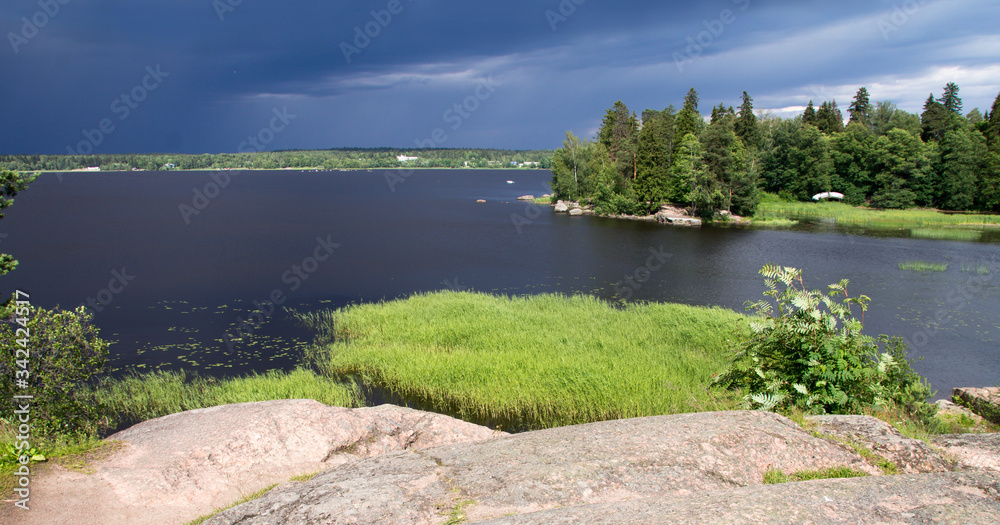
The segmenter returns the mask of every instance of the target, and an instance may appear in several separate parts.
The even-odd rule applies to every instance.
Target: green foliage
[[[13,199],[20,191],[24,191],[30,183],[34,181],[38,174],[26,175],[3,170],[0,174],[0,218],[4,217],[3,210],[12,205]],[[0,254],[0,276],[4,275],[14,270],[17,266],[17,262],[11,255],[5,254]]]
[[[83,306],[74,311],[48,310],[37,307],[7,305],[0,313],[0,376],[9,379],[0,383],[0,403],[4,414],[12,414],[15,409],[14,395],[35,395],[31,408],[31,424],[36,435],[72,434],[76,433],[89,434],[97,430],[103,415],[98,400],[88,395],[83,387],[93,378],[107,370],[108,343],[99,338],[97,330],[91,323],[91,316]],[[19,388],[13,379],[16,371],[27,369],[26,388]],[[28,336],[27,357],[17,341],[23,337],[25,328]]]
[[[148,171],[241,169],[261,169],[272,170],[288,168],[309,169],[434,168],[475,168],[508,169],[536,167],[534,164],[522,164],[538,162],[537,168],[548,169],[551,164],[552,150],[520,150],[429,148],[406,149],[390,148],[341,148],[325,150],[299,150],[209,154],[108,154],[86,155],[0,155],[0,168],[21,171],[67,171],[97,166],[106,171],[138,169]],[[414,161],[398,161],[399,155],[419,158]]]
[[[828,293],[806,290],[800,269],[767,265],[761,271],[768,289],[764,294],[768,299],[746,304],[758,316],[750,322],[751,337],[739,345],[736,357],[728,369],[714,380],[715,385],[743,390],[746,407],[770,410],[798,408],[811,413],[859,413],[868,408],[896,404],[917,410],[930,393],[929,387],[910,367],[905,355],[905,346],[901,339],[882,336],[877,340],[862,334],[862,320],[855,318],[852,309],[864,312],[870,300],[867,296],[850,297],[847,292],[847,280],[828,286]]]

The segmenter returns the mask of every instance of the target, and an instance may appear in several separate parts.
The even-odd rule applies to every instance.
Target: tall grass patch
[[[109,412],[109,422],[112,427],[138,422],[184,411],[227,404],[286,399],[313,399],[331,406],[356,407],[362,404],[356,388],[351,385],[346,385],[304,369],[297,369],[290,372],[272,371],[240,378],[222,380],[189,374],[183,371],[175,372],[160,371],[144,375],[104,381],[98,388],[99,395]]]
[[[935,263],[917,260],[913,260],[911,261],[906,261],[900,262],[898,266],[900,270],[914,271],[919,272],[926,272],[930,271],[939,272],[945,272],[948,267],[948,263]]]
[[[898,228],[911,229],[911,235],[916,237],[958,240],[978,240],[980,230],[1000,227],[1000,215],[945,213],[928,209],[885,210],[857,207],[838,202],[794,202],[784,201],[772,195],[762,200],[753,219],[833,219],[837,225],[879,228]]]
[[[336,324],[337,342],[323,344],[323,364],[328,374],[351,376],[429,409],[515,431],[621,418],[731,408],[738,406],[733,395],[708,391],[711,376],[725,368],[743,316],[725,309],[668,304],[635,304],[618,308],[591,296],[542,295],[527,297],[511,297],[462,292],[437,292],[416,295],[404,300],[347,307],[325,321]]]

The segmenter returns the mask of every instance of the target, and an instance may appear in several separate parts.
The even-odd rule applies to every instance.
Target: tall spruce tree
[[[742,140],[744,145],[749,149],[755,149],[760,147],[761,143],[761,135],[758,120],[753,111],[752,99],[745,90],[742,95],[742,101],[735,126],[735,134]]]
[[[805,110],[802,116],[802,121],[804,124],[817,125],[817,116],[816,109],[812,100],[810,100],[808,105]]]
[[[958,95],[959,87],[955,82],[950,82],[945,87],[943,96],[940,102],[944,107],[947,110],[958,115],[962,115],[962,110],[963,104],[962,100]]]
[[[823,103],[817,112],[817,126],[820,131],[828,134],[841,132],[844,128],[842,113],[838,108],[835,100]]]
[[[617,166],[620,176],[625,180],[635,178],[637,170],[636,159],[636,152],[638,129],[638,119],[634,112],[630,112],[625,104],[620,100],[607,110],[598,134],[598,140],[607,150],[613,163]]]
[[[850,122],[857,122],[867,129],[872,130],[872,106],[870,100],[870,96],[866,87],[861,87],[857,92],[848,110],[850,115]]]
[[[677,116],[676,136],[683,139],[688,133],[698,135],[702,127],[703,121],[698,109],[699,102],[699,98],[696,90],[692,87],[685,97],[683,106]]]
[[[994,151],[1000,153],[1000,94],[999,92],[987,117],[988,124],[985,135],[989,144]]]

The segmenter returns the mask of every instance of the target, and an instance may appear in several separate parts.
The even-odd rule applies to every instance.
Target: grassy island
[[[386,303],[356,305],[337,311],[304,316],[313,327],[333,338],[315,350],[325,374],[351,377],[427,408],[477,422],[495,424],[512,431],[622,418],[739,407],[738,397],[709,390],[710,379],[728,365],[734,341],[742,335],[741,316],[731,310],[671,304],[632,304],[620,308],[590,296],[541,295],[526,297],[508,297],[475,293],[434,292]]]

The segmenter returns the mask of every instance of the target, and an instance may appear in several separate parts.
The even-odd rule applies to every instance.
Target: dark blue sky
[[[566,130],[592,137],[605,110],[620,98],[634,111],[680,104],[689,86],[700,91],[703,114],[716,104],[738,105],[741,92],[747,89],[758,109],[793,117],[810,100],[836,99],[845,111],[857,88],[865,84],[875,100],[888,100],[917,113],[930,92],[940,94],[945,82],[959,83],[966,110],[988,108],[1000,89],[1000,3],[993,0],[716,0],[705,2],[574,0],[508,0],[501,2],[433,0],[131,0],[8,0],[0,8],[0,28],[5,36],[0,53],[0,153],[64,153],[68,151],[216,153],[256,148],[243,143],[252,135],[266,149],[394,146],[407,148],[436,136],[440,147],[558,148]]]

